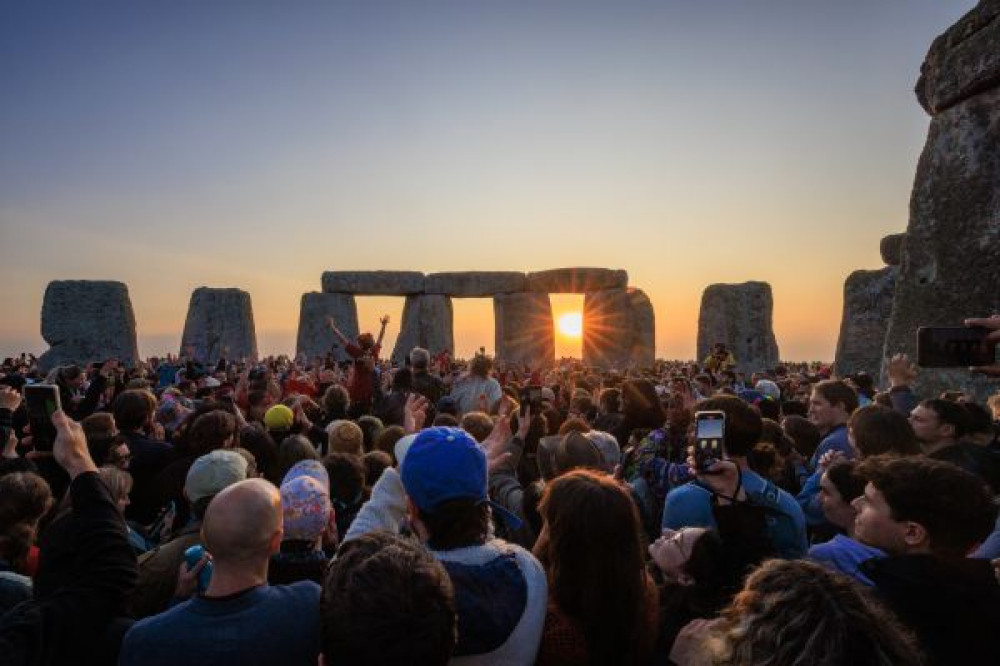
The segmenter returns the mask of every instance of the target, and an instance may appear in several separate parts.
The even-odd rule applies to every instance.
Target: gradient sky
[[[52,279],[116,279],[129,284],[143,356],[177,350],[190,292],[200,285],[243,288],[251,292],[261,351],[293,351],[300,294],[319,289],[321,272],[328,269],[533,270],[576,265],[624,268],[655,304],[658,356],[692,358],[701,292],[709,283],[766,280],[774,287],[776,336],[785,359],[832,359],[841,316],[843,280],[855,268],[879,268],[878,240],[906,226],[910,188],[928,123],[911,92],[930,41],[977,3],[939,0],[572,1],[334,2],[37,2],[6,0],[0,6],[0,336],[0,354],[44,350],[38,319],[45,285]],[[460,355],[493,342],[490,300],[456,300],[456,342]],[[362,327],[372,328],[381,310],[392,315],[389,343],[398,329],[402,298],[360,298]],[[582,297],[554,297],[556,313],[582,307]],[[558,351],[579,354],[579,343],[560,339]]]

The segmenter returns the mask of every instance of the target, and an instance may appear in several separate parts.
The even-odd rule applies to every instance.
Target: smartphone
[[[540,414],[542,403],[542,387],[537,385],[530,385],[521,389],[520,394],[520,414],[524,415],[529,405],[533,415]]]
[[[35,451],[51,451],[57,434],[51,419],[53,413],[62,409],[59,390],[59,386],[48,384],[36,384],[24,386],[24,396],[27,410],[33,445]]]
[[[992,365],[996,362],[994,346],[986,340],[990,330],[980,327],[919,327],[917,331],[917,363],[919,367],[936,368],[964,367]]]
[[[185,562],[189,570],[193,568],[201,559],[206,552],[202,545],[194,545],[184,551]],[[213,563],[210,559],[201,570],[198,575],[197,587],[199,593],[204,593],[209,586],[213,571]]]
[[[723,444],[725,433],[725,413],[721,411],[698,411],[695,415],[695,432],[694,455],[696,469],[703,472],[722,459],[723,451]]]

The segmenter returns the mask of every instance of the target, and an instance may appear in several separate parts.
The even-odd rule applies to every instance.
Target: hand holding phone
[[[537,385],[532,385],[521,388],[520,397],[520,414],[523,416],[530,405],[531,414],[540,414],[542,405],[542,387]]]
[[[24,393],[33,445],[35,451],[51,451],[56,438],[57,432],[52,420],[52,414],[62,409],[59,387],[51,384],[38,384],[24,386]]]
[[[725,413],[717,410],[711,411],[698,411],[695,415],[695,428],[694,459],[696,471],[701,472],[707,471],[723,457],[723,445],[725,433]]]

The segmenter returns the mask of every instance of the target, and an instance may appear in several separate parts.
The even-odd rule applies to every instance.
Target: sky
[[[0,354],[44,351],[39,315],[46,283],[58,279],[113,279],[128,284],[143,356],[177,351],[190,294],[197,286],[240,287],[250,293],[262,353],[293,352],[301,293],[318,290],[324,270],[536,270],[572,266],[624,268],[655,306],[657,356],[693,358],[701,293],[711,283],[765,280],[774,288],[774,328],[784,360],[832,360],[841,317],[843,281],[853,270],[880,268],[879,238],[905,229],[912,181],[929,122],[911,92],[930,42],[976,3],[972,0],[545,1],[303,1],[41,2],[0,0]],[[455,299],[455,339],[459,356],[494,342],[490,299]],[[380,313],[390,314],[389,345],[397,334],[403,298],[358,298],[361,327],[374,330]],[[553,296],[555,316],[582,308],[582,296]],[[579,340],[558,335],[557,353],[579,355]]]

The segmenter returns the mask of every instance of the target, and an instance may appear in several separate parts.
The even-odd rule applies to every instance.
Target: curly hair
[[[448,574],[442,565],[418,543],[383,532],[375,532],[344,543],[330,565],[324,582],[320,606],[321,651],[329,664],[341,664],[345,666],[408,663],[444,666],[449,660],[456,642],[457,628],[453,588]]]
[[[906,631],[896,618],[860,586],[845,576],[804,560],[769,560],[748,577],[743,590],[723,612],[723,621],[708,639],[707,646],[716,665],[793,666],[892,666],[898,664],[918,665],[926,663],[914,637]]]

